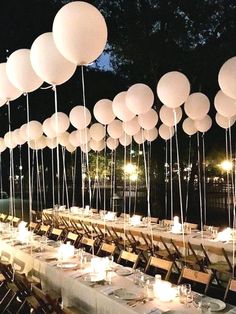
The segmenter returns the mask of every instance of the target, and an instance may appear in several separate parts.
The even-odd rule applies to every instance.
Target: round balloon
[[[52,115],[50,121],[51,125],[51,129],[57,134],[60,134],[66,132],[70,125],[70,122],[68,117],[65,113],[61,112],[57,112]]]
[[[236,57],[231,57],[233,58],[228,59],[222,66],[219,72],[218,79],[219,85],[224,94],[234,99],[236,99]]]
[[[99,100],[95,105],[93,110],[94,114],[95,117],[97,121],[105,125],[109,124],[110,123],[115,119],[115,115],[112,109],[112,101],[108,99],[101,99],[103,100]]]
[[[230,127],[235,123],[236,117],[227,118],[223,116],[218,113],[216,113],[215,119],[217,123],[221,128],[228,129]]]
[[[8,77],[12,84],[19,90],[23,93],[27,93],[32,92],[37,89],[42,85],[43,81],[35,72],[32,67],[32,65],[30,59],[30,50],[28,49],[19,49],[11,54],[7,61],[6,65],[6,69]]]
[[[114,138],[109,137],[106,142],[107,146],[110,150],[114,150],[118,147],[119,143],[117,139],[112,139]]]
[[[129,135],[125,133],[123,133],[123,134],[119,139],[120,144],[124,146],[129,146],[131,144],[132,140],[132,136]]]
[[[199,120],[196,120],[195,119],[194,124],[197,130],[203,133],[207,132],[211,127],[212,125],[212,120],[210,116],[208,115],[206,115],[203,119]]]
[[[185,75],[180,72],[176,71],[171,71],[173,72],[169,72],[162,76],[157,85],[157,94],[162,103],[171,108],[175,108],[179,107],[185,102],[188,97],[190,93],[190,84],[188,79]]]
[[[6,103],[5,102],[11,101],[16,99],[22,94],[20,90],[15,87],[10,81],[7,75],[6,68],[6,63],[0,63],[0,97],[2,101],[2,102]]]
[[[140,129],[140,125],[139,125],[137,116],[135,116],[132,120],[125,122],[123,122],[123,128],[126,134],[131,135],[131,136],[137,133]]]
[[[204,118],[207,114],[210,108],[210,102],[207,96],[202,93],[198,92],[190,95],[186,101],[184,107],[185,111],[188,116],[189,117],[194,120],[200,120]]]
[[[75,131],[73,131],[69,136],[69,142],[72,146],[76,147],[80,146],[81,142],[80,144],[79,133],[79,131],[77,130]]]
[[[167,107],[164,104],[161,108],[159,113],[161,121],[166,125],[166,126],[171,127],[178,124],[182,117],[182,109],[179,107],[174,109]]]
[[[169,127],[163,124],[159,127],[159,133],[160,137],[167,141],[168,140],[172,137],[173,137],[174,133],[174,129],[173,127]]]
[[[90,124],[91,120],[91,114],[89,110],[86,107],[82,106],[75,106],[70,112],[69,116],[71,124],[76,128],[79,130],[81,130],[85,128]]]
[[[95,139],[91,139],[91,141],[89,143],[90,148],[95,151],[99,151],[98,152],[103,150],[105,148],[106,142],[104,140],[98,141],[93,140]]]
[[[0,152],[1,154],[4,150],[5,152],[6,146],[5,142],[3,138],[0,138]]]
[[[19,136],[22,137],[20,138],[26,142],[28,137],[27,137],[26,133],[27,129],[27,124],[23,124],[20,128],[19,132]]]
[[[69,143],[66,145],[66,150],[71,153],[73,153],[76,149],[76,147],[75,147]]]
[[[122,135],[124,131],[123,130],[122,122],[119,120],[116,119],[110,123],[107,128],[107,133],[108,131],[109,136],[115,139],[117,139]]]
[[[52,138],[46,137],[46,142],[47,146],[51,149],[53,149],[57,147],[57,138],[56,137]]]
[[[144,129],[148,130],[153,129],[156,125],[158,121],[158,116],[157,112],[154,109],[150,109],[149,111],[144,114],[140,114],[138,117],[138,121],[140,126]]]
[[[214,100],[214,104],[217,111],[220,114],[228,118],[230,118],[236,115],[236,100],[227,96],[220,90],[216,95]]]
[[[32,45],[30,55],[32,66],[37,75],[43,80],[50,84],[54,85],[58,85],[62,84],[68,80],[72,77],[76,69],[75,65],[64,58],[58,50],[55,45],[53,38],[52,33],[44,33],[35,39]]]
[[[137,144],[141,144],[145,142],[144,132],[145,131],[141,129],[140,131],[133,136],[134,140]]]
[[[197,131],[198,131],[196,127],[195,128],[194,120],[193,120],[190,118],[186,118],[183,122],[182,126],[185,133],[189,135],[190,136],[194,135]]]
[[[91,150],[90,143],[86,143],[88,144],[84,144],[80,145],[81,151],[86,154]]]
[[[7,132],[4,137],[4,141],[7,148],[8,147],[10,149],[14,149],[17,145],[17,144],[14,140],[13,132]]]
[[[54,18],[53,27],[53,36],[58,49],[64,56],[66,58],[75,64],[80,65],[86,65],[97,59],[104,49],[107,41],[107,27],[103,16],[96,8],[87,2],[80,1],[76,1],[67,4],[60,9]]]
[[[67,132],[65,132],[58,135],[58,143],[62,146],[67,146],[69,143],[69,133]]]
[[[123,91],[116,95],[114,99],[113,100],[112,105],[113,111],[117,118],[125,122],[131,120],[135,115],[136,114],[129,110],[126,104],[126,98],[127,92]]]
[[[128,90],[126,96],[126,104],[129,110],[135,114],[143,114],[150,110],[154,102],[154,95],[150,87],[146,85],[141,83],[139,83],[132,85]]]
[[[34,140],[38,139],[43,135],[43,131],[42,124],[40,122],[36,121],[33,120],[28,123],[26,127],[26,138],[29,140]]]
[[[14,140],[17,144],[18,145],[23,145],[26,141],[26,139],[21,137],[20,134],[20,129],[17,129],[13,131],[13,134]]]
[[[102,124],[98,123],[94,123],[90,128],[90,132],[91,138],[95,140],[95,141],[99,141],[103,139],[105,136],[106,132],[105,128]]]
[[[154,129],[148,130],[144,130],[144,137],[147,141],[151,142],[155,140],[158,136],[158,131],[156,127],[152,128]]]
[[[52,129],[51,118],[46,118],[48,119],[45,119],[42,125],[43,132],[48,136],[46,137],[52,138],[56,137],[56,132]]]
[[[84,128],[86,129],[79,130],[77,134],[77,135],[79,139],[80,144],[85,144],[89,142],[91,138],[90,131],[88,128]]]

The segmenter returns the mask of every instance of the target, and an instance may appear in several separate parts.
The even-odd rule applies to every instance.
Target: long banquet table
[[[174,313],[178,314],[185,313],[199,313],[199,309],[196,309],[192,304],[189,308],[180,303],[177,296],[172,302],[162,302],[158,299],[154,299],[145,303],[138,302],[136,306],[132,307],[124,300],[116,298],[112,293],[115,289],[124,288],[140,295],[144,293],[144,289],[134,283],[134,274],[125,277],[118,275],[114,270],[112,273],[112,285],[92,285],[83,279],[85,274],[88,272],[90,266],[89,262],[83,266],[75,270],[64,270],[58,266],[57,261],[46,261],[46,254],[51,253],[55,253],[56,248],[52,246],[47,246],[45,252],[35,253],[30,246],[22,245],[14,245],[7,240],[1,239],[0,244],[1,253],[4,251],[11,255],[11,262],[15,258],[25,263],[23,271],[27,273],[33,270],[37,273],[40,278],[44,290],[53,290],[61,294],[64,306],[74,306],[84,313],[97,314],[112,314],[115,312],[125,314],[144,313],[148,314],[155,313]],[[228,305],[221,313],[227,313],[233,307]],[[88,261],[92,256],[87,253]],[[124,267],[119,265],[118,267]]]

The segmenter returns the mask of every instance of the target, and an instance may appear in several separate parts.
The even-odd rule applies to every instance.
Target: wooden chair
[[[34,222],[31,221],[28,225],[29,226],[27,226],[29,231],[37,232],[39,225],[38,223]]]
[[[64,241],[65,244],[67,241],[70,241],[76,248],[78,244],[79,235],[75,233],[69,232],[65,238]]]
[[[198,229],[198,224],[194,223],[184,222],[184,229],[190,229],[194,230]]]
[[[55,228],[54,227],[48,236],[48,239],[55,241],[57,241],[61,239],[62,238],[63,230]]]
[[[12,215],[8,215],[5,221],[9,223],[11,223],[12,222],[14,217]]]
[[[234,305],[236,305],[236,279],[231,278],[228,283],[224,296],[224,301]]]
[[[20,221],[21,221],[19,217],[13,217],[12,222],[14,227],[17,227],[19,225]]]
[[[95,240],[90,238],[84,237],[83,236],[79,243],[78,247],[83,247],[87,250],[86,251],[92,252],[94,250],[95,246]]]
[[[205,295],[207,292],[212,279],[212,274],[198,271],[185,267],[184,267],[181,272],[180,276],[178,280],[178,284],[180,284],[184,282],[191,282],[196,290],[202,292],[202,288]]]
[[[103,242],[100,246],[98,251],[96,255],[103,257],[104,256],[110,256],[108,255],[114,256],[116,248],[117,247],[113,244],[110,244]]]
[[[164,280],[169,280],[169,278],[171,274],[173,267],[173,262],[171,261],[166,260],[152,256],[149,259],[149,260],[145,269],[145,273],[148,273],[151,267],[152,268],[153,268],[159,272],[165,273]]]
[[[122,250],[118,258],[117,262],[118,264],[122,262],[122,260],[126,262],[130,262],[128,263],[131,264],[134,270],[137,266],[139,261],[139,255],[137,254]]]
[[[49,233],[50,229],[50,225],[41,225],[38,231],[37,230],[37,234],[43,236],[41,235],[47,236]]]
[[[1,250],[1,259],[0,260],[3,262],[10,262],[11,258],[11,254],[3,250],[2,252]]]
[[[151,255],[153,252],[152,248],[151,243],[149,243],[144,235],[141,231],[135,230],[127,230],[125,234],[128,241],[132,249],[132,251],[139,255],[140,252],[140,257],[141,255],[146,263],[148,259],[148,255]]]
[[[5,221],[7,217],[7,215],[2,213],[1,213],[0,217],[0,221],[2,222],[6,222]]]

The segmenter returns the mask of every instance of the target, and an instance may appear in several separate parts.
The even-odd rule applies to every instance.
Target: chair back
[[[230,299],[230,303],[233,303],[235,305],[236,289],[236,279],[231,278],[228,283],[224,296],[224,301],[228,301],[228,299]],[[234,302],[231,301],[234,300]]]
[[[166,273],[164,279],[164,280],[168,280],[171,274],[173,266],[173,262],[171,261],[166,260],[152,256],[149,259],[148,263],[145,270],[145,273],[152,267],[156,268],[157,270],[161,270],[165,272]]]
[[[117,263],[120,263],[122,259],[123,260],[130,262],[132,265],[133,263],[133,268],[135,269],[137,267],[139,259],[139,254],[132,253],[124,250],[122,250],[118,258]]]
[[[109,244],[104,242],[105,243],[102,243],[97,253],[98,256],[103,255],[114,255],[116,248],[117,247],[113,244]]]

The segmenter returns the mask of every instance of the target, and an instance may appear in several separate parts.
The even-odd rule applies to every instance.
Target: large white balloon
[[[75,147],[69,143],[66,145],[66,150],[71,153],[73,153],[76,149],[76,147]]]
[[[14,149],[17,145],[17,144],[14,140],[13,132],[7,132],[4,137],[4,141],[7,148],[8,147],[10,149]]]
[[[51,125],[51,129],[57,134],[60,134],[66,132],[70,125],[70,122],[68,117],[65,113],[61,112],[57,112],[52,115],[50,121]]]
[[[129,110],[135,114],[141,114],[145,113],[150,110],[153,104],[154,100],[154,95],[150,87],[146,85],[141,83],[139,83],[132,85],[128,90],[126,96],[126,104]]]
[[[217,111],[218,112],[222,115],[228,118],[230,118],[236,115],[236,100],[227,96],[220,90],[219,90],[215,97],[214,102],[215,107]]]
[[[105,136],[106,132],[105,128],[102,124],[98,123],[94,123],[90,128],[90,132],[91,138],[95,140],[95,141],[99,141],[103,139]]]
[[[86,129],[79,130],[77,134],[80,144],[85,144],[89,142],[91,138],[90,131],[88,128],[84,128]]]
[[[123,133],[123,134],[119,139],[120,144],[124,146],[129,146],[131,144],[132,140],[132,136],[129,135],[125,133]]]
[[[140,114],[138,117],[138,121],[140,126],[144,129],[148,130],[153,129],[156,125],[158,121],[158,116],[157,112],[154,109],[150,109],[149,111],[144,114]]]
[[[72,146],[76,147],[80,146],[81,143],[79,137],[79,131],[77,130],[75,131],[73,131],[69,136],[69,142]]]
[[[124,131],[123,130],[122,122],[119,120],[116,119],[110,123],[107,128],[107,133],[108,131],[109,136],[115,139],[117,139],[122,135]]]
[[[144,130],[141,129],[140,131],[133,136],[134,140],[137,144],[141,144],[145,142],[146,138],[145,140],[144,134]]]
[[[19,136],[20,136],[22,140],[27,141],[27,137],[28,138],[26,133],[27,131],[27,124],[23,124],[20,128],[19,132]]]
[[[23,93],[27,93],[32,92],[37,89],[42,85],[43,81],[35,72],[32,67],[32,65],[30,59],[30,50],[28,49],[19,49],[11,54],[7,61],[6,65],[6,69],[8,77],[12,84],[19,90]]]
[[[148,130],[144,130],[144,136],[147,141],[151,142],[155,140],[158,136],[158,131],[156,127],[152,128],[154,129]]]
[[[236,118],[236,116],[229,118],[227,118],[223,116],[218,113],[216,113],[215,119],[218,125],[222,128],[227,129],[232,126],[235,122]]]
[[[82,106],[75,106],[70,112],[69,116],[71,124],[76,128],[79,130],[81,130],[85,128],[90,124],[91,120],[91,114],[89,110],[86,107]]]
[[[46,137],[43,135],[41,137],[35,140],[36,144],[36,149],[41,149],[41,150],[45,148],[47,145]]]
[[[210,116],[208,115],[206,115],[203,119],[199,120],[195,120],[194,123],[194,124],[198,131],[202,132],[203,133],[207,132],[211,127],[212,125],[212,120]]]
[[[57,146],[57,138],[56,137],[52,138],[47,137],[46,139],[46,143],[49,148],[52,149],[56,148]]]
[[[196,127],[195,128],[194,120],[193,120],[190,118],[186,118],[183,122],[182,126],[185,133],[189,135],[190,136],[194,135],[197,131],[198,131]]]
[[[67,132],[65,132],[58,135],[58,143],[62,146],[67,146],[69,143],[69,133]]]
[[[175,108],[179,107],[185,102],[189,95],[190,91],[190,84],[188,79],[185,75],[180,72],[176,71],[171,71],[173,72],[169,72],[162,76],[157,85],[157,94],[162,103],[171,108]]]
[[[131,135],[131,136],[137,133],[140,129],[140,125],[139,125],[137,116],[135,116],[132,120],[125,122],[123,122],[123,128],[126,134]]]
[[[45,119],[42,125],[43,132],[47,135],[47,137],[51,138],[55,138],[57,134],[56,133],[52,128],[51,118],[46,118],[48,119]]]
[[[225,94],[230,97],[236,99],[236,57],[231,57],[233,58],[228,59],[222,66],[219,72],[218,79],[219,85],[224,94]]]
[[[11,101],[16,99],[22,94],[20,90],[15,87],[10,81],[7,75],[6,68],[6,63],[0,63],[0,97],[3,103],[4,102]]]
[[[110,150],[114,150],[118,147],[119,143],[117,139],[112,139],[114,138],[109,137],[106,142],[107,146]]]
[[[32,45],[30,55],[32,66],[37,75],[42,79],[48,83],[54,85],[58,85],[62,84],[71,78],[74,73],[76,69],[75,65],[64,58],[58,50],[55,45],[53,38],[52,33],[44,33],[35,39]]]
[[[13,137],[15,142],[19,145],[23,145],[26,141],[26,139],[21,137],[20,133],[20,129],[17,129],[13,131]]]
[[[86,143],[88,144],[82,144],[80,147],[82,152],[86,154],[91,150],[90,143]]]
[[[161,108],[159,113],[161,121],[166,125],[166,126],[171,127],[178,124],[182,117],[182,109],[179,107],[174,109],[167,107],[164,104]]]
[[[169,127],[163,124],[159,127],[159,133],[160,137],[167,141],[168,140],[174,135],[174,129],[173,127]]]
[[[112,108],[112,101],[108,99],[100,99],[95,105],[93,110],[94,114],[95,117],[97,121],[105,125],[109,124],[110,123],[115,119],[115,115]]]
[[[5,142],[3,138],[0,138],[0,152],[1,154],[4,150],[5,152],[6,146]]]
[[[97,59],[104,49],[107,41],[107,27],[103,16],[96,8],[88,3],[81,1],[76,1],[67,4],[59,10],[54,19],[53,26],[53,33],[55,42],[60,52],[69,60],[75,64],[80,65],[88,64]]]
[[[126,104],[126,98],[127,92],[123,91],[116,95],[114,99],[113,100],[112,105],[113,111],[117,118],[125,122],[131,120],[135,115],[136,114],[129,110]]]
[[[43,135],[43,131],[42,124],[40,122],[33,120],[28,123],[26,127],[26,138],[29,140],[34,140],[38,139]]]
[[[186,113],[191,119],[196,120],[200,120],[204,118],[208,112],[210,108],[210,102],[207,96],[202,93],[198,92],[196,93],[194,93],[189,96],[184,105],[184,108]]]
[[[105,148],[106,144],[105,140],[97,141],[96,141],[93,139],[91,139],[91,141],[89,143],[90,148],[95,151],[99,151],[98,152],[103,150]]]

